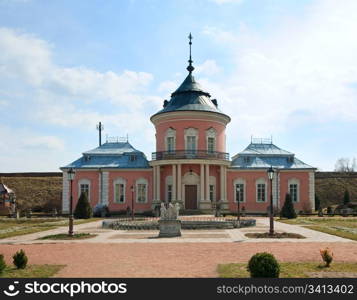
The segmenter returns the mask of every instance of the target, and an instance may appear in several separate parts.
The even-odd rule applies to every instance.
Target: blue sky
[[[251,137],[273,137],[274,143],[282,148],[295,153],[298,158],[322,170],[332,170],[338,157],[357,157],[357,78],[356,1],[318,0],[176,0],[69,1],[61,0],[0,0],[0,140],[0,172],[39,171],[54,171],[79,157],[81,153],[98,145],[96,123],[102,121],[105,127],[104,136],[129,136],[130,142],[150,158],[155,145],[154,129],[149,119],[185,78],[188,55],[188,32],[193,34],[194,75],[204,88],[218,101],[220,109],[231,116],[232,120],[227,129],[227,151],[233,156],[248,145]]]

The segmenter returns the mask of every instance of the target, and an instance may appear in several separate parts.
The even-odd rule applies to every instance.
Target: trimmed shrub
[[[1,253],[0,255],[0,275],[3,273],[6,267],[6,263],[5,262],[4,257]]]
[[[343,200],[343,204],[346,205],[349,203],[350,203],[350,195],[348,190],[345,190]]]
[[[257,253],[250,258],[247,269],[249,271],[252,278],[278,278],[280,273],[280,266],[278,262],[272,254],[265,252],[261,252],[263,253]]]
[[[88,199],[87,194],[82,192],[77,203],[74,213],[74,217],[78,219],[87,219],[91,218],[92,214],[92,209],[89,203]]]
[[[291,197],[289,193],[287,193],[285,199],[285,201],[280,213],[280,217],[282,218],[286,218],[290,219],[295,218],[297,217]]]
[[[28,259],[24,251],[24,250],[21,249],[20,251],[16,252],[13,256],[13,262],[17,269],[22,269],[26,268],[27,263],[28,261]]]
[[[315,194],[315,210],[318,211],[319,211],[321,207],[321,203],[319,198],[317,194]]]
[[[334,256],[332,251],[331,251],[328,247],[324,249],[320,249],[320,254],[322,258],[325,263],[325,267],[330,267],[330,265],[333,259],[333,255]]]

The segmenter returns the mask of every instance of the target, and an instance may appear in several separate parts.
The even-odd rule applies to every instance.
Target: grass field
[[[299,217],[295,219],[277,219],[277,221],[289,224],[297,225],[301,225],[307,228],[330,234],[349,239],[353,240],[357,240],[357,217],[343,217],[337,216],[335,217]]]
[[[329,272],[331,276],[325,273],[324,273],[324,277],[335,277],[337,272],[357,273],[357,263],[338,263],[333,262],[329,268],[324,267],[318,263],[312,262],[285,262],[280,264],[281,269],[279,278],[302,278],[311,277],[312,273]],[[249,278],[250,275],[246,268],[248,263],[232,263],[230,264],[226,264],[218,265],[217,270],[220,278]]]
[[[60,234],[50,235],[39,238],[39,240],[71,240],[84,239],[93,238],[97,236],[96,234],[84,233],[80,233],[72,235],[74,236],[69,236],[66,232],[65,234]]]
[[[0,217],[0,239],[21,235],[44,231],[57,228],[61,226],[68,226],[68,218],[37,218],[29,219],[25,218],[15,219],[4,217]],[[101,220],[98,218],[87,219],[75,220],[74,223],[76,225],[94,221]]]
[[[2,278],[45,278],[52,277],[64,267],[64,265],[29,265],[24,269],[17,269],[14,267],[10,267],[8,266],[0,276]]]

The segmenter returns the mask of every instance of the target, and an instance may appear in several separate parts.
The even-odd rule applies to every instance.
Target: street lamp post
[[[68,179],[70,182],[70,203],[69,220],[69,229],[68,234],[69,236],[73,236],[73,202],[72,189],[73,181],[75,173],[73,169],[74,168],[70,168],[68,172]]]
[[[134,187],[132,184],[131,188],[132,196],[132,205],[131,210],[132,220],[134,220]]]
[[[274,220],[273,203],[273,187],[272,182],[274,174],[274,169],[273,171],[272,165],[267,171],[270,182],[270,226],[269,235],[274,235]]]
[[[236,189],[237,193],[237,220],[240,228],[240,188],[238,185]]]

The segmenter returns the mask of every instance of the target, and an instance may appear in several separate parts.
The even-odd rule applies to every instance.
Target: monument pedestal
[[[159,233],[159,237],[174,237],[181,236],[181,221],[177,219],[169,220],[162,219],[160,220],[159,221],[159,228],[160,232]]]

